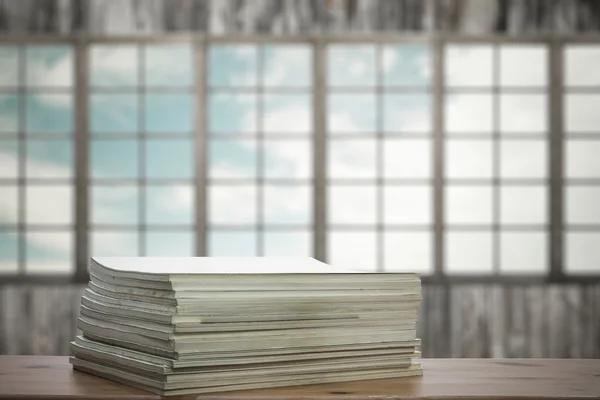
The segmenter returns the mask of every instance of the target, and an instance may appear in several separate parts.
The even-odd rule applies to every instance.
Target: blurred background
[[[67,354],[76,330],[79,298],[86,283],[88,256],[310,256],[339,266],[370,271],[418,271],[424,283],[419,329],[425,357],[547,357],[600,358],[600,2],[568,0],[368,0],[38,0],[0,0],[0,354]]]

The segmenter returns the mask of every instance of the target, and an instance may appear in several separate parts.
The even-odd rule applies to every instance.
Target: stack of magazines
[[[164,396],[411,376],[422,374],[418,360],[420,356],[420,342],[416,337],[416,325],[421,297],[421,283],[417,274],[401,273],[370,273],[342,270],[310,258],[224,258],[200,257],[178,258],[92,257],[89,268],[90,282],[82,298],[78,325],[82,332],[72,344],[73,357],[69,358],[75,369],[150,391]]]

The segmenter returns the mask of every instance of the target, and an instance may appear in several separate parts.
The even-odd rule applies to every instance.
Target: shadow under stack
[[[421,297],[421,285],[419,275],[403,273],[370,273],[342,270],[309,258],[91,258],[90,283],[83,296],[78,324],[83,333],[72,344],[73,356],[70,360],[75,369],[144,389],[162,395],[175,395],[422,375],[418,360],[420,356],[420,342],[416,337],[416,325]]]

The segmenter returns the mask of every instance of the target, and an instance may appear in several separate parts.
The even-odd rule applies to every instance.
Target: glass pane
[[[273,231],[271,232],[265,232],[263,236],[264,244],[264,256],[275,257],[312,257],[312,246],[310,233],[306,231],[298,232],[281,232]]]
[[[264,185],[263,190],[263,216],[265,224],[300,224],[305,225],[310,223],[312,219],[312,188],[307,185]]]
[[[91,202],[90,219],[93,224],[132,225],[138,224],[138,218],[139,194],[137,186],[129,185],[122,185],[98,186],[96,185],[91,187]]]
[[[445,238],[445,264],[447,273],[487,274],[491,273],[493,269],[492,256],[492,236],[491,232],[447,232]]]
[[[106,257],[131,257],[140,256],[138,248],[138,233],[134,231],[133,232],[127,231],[94,231],[91,236],[91,242],[92,254],[89,256]]]
[[[90,125],[91,133],[137,133],[139,129],[138,122],[139,118],[138,113],[138,98],[136,94],[92,94],[90,101]]]
[[[73,221],[73,187],[65,185],[28,185],[26,188],[26,224],[49,224],[60,225],[71,224]]]
[[[449,45],[445,47],[445,79],[448,86],[468,87],[489,86],[493,85],[493,50],[492,46],[486,45]]]
[[[193,98],[191,94],[153,93],[147,93],[145,97],[145,131],[148,133],[168,133],[172,132],[181,133],[191,133],[193,130]]]
[[[73,85],[73,53],[71,47],[66,45],[36,45],[36,46],[26,46],[26,85],[29,87],[69,87]]]
[[[213,140],[209,141],[208,157],[208,174],[210,178],[236,178],[255,179],[257,172],[257,144],[255,140],[250,139],[248,140]]]
[[[493,145],[491,140],[479,140],[475,141],[457,140],[446,140],[445,170],[447,178],[491,178],[493,174],[492,168],[493,162]]]
[[[502,94],[500,97],[500,128],[503,133],[544,133],[547,129],[547,113],[548,105],[546,95],[530,94]]]
[[[493,220],[492,205],[492,187],[488,186],[447,186],[445,200],[446,224],[491,224]]]
[[[600,86],[600,71],[597,67],[600,63],[600,46],[588,45],[567,45],[565,48],[564,58],[565,70],[565,84],[568,86]]]
[[[384,189],[384,224],[431,224],[433,220],[433,215],[432,188],[429,186],[402,186],[396,187],[386,186]]]
[[[0,64],[2,67],[0,70],[0,87],[14,87],[18,86],[19,76],[19,48],[16,46],[12,46],[0,45]]]
[[[432,178],[432,156],[433,148],[431,140],[394,140],[386,139],[383,144],[384,166],[383,164],[385,178]]]
[[[600,270],[600,233],[596,232],[568,232],[566,235],[566,262],[565,266],[568,273],[597,274]]]
[[[365,271],[372,272],[377,270],[376,233],[372,231],[366,232],[348,232],[334,231],[329,233],[328,244],[329,264],[336,267],[350,270]]]
[[[500,165],[500,176],[503,178],[544,178],[548,176],[547,165],[547,149],[548,145],[545,141],[539,140],[533,140],[529,141],[521,140],[516,141],[504,140],[500,140],[500,147],[501,158]]]
[[[445,127],[447,132],[454,133],[491,133],[493,129],[493,107],[492,96],[488,94],[452,94],[446,96],[445,105]]]
[[[245,87],[257,85],[257,47],[253,45],[210,45],[209,50],[208,68],[209,86],[224,86]]]
[[[377,122],[376,118],[377,110],[377,103],[375,94],[345,94],[328,94],[328,103],[327,128],[330,133],[373,133],[377,131]]]
[[[281,133],[310,133],[313,129],[312,102],[312,97],[308,94],[263,94],[264,107],[263,112],[263,129],[265,133],[272,133],[276,134]]]
[[[403,132],[420,132],[427,133],[431,132],[431,126],[432,116],[430,95],[426,94],[392,94],[388,93],[383,96],[383,118],[384,130],[386,133]]]
[[[312,141],[301,139],[299,140],[263,140],[263,161],[264,165],[263,176],[269,178],[305,179],[312,177],[312,165],[313,161],[312,156]]]
[[[146,224],[152,224],[177,225],[189,225],[193,223],[194,219],[194,188],[190,185],[159,185],[155,186],[147,186],[145,190],[146,206]]]
[[[134,140],[100,140],[92,141],[91,158],[91,174],[93,178],[111,178],[132,179],[138,177],[138,143]]]
[[[376,49],[374,45],[353,45],[329,45],[327,55],[327,75],[328,85],[337,87],[344,86],[376,86]]]
[[[530,87],[535,86],[539,87],[546,86],[548,81],[548,51],[545,45],[504,45],[499,47],[500,67],[500,84],[504,86]]]
[[[26,170],[26,176],[29,178],[69,178],[73,176],[73,143],[68,140],[50,140],[46,141],[34,140],[28,140],[26,148],[27,153]]]
[[[210,224],[228,224],[232,225],[253,224],[257,222],[257,188],[253,185],[244,185],[220,186],[214,185],[209,188],[209,220]]]
[[[40,93],[30,94],[25,95],[26,105],[26,128],[29,133],[71,133],[73,129],[73,111],[72,96],[68,94]]]
[[[108,86],[121,87],[125,86],[130,87],[138,85],[138,58],[139,52],[137,46],[131,45],[92,45],[90,52],[90,67],[91,73],[90,80],[92,87]]]
[[[263,48],[263,83],[265,87],[307,87],[312,85],[312,53],[310,45],[293,45],[265,45]]]
[[[26,237],[26,257],[25,272],[36,274],[63,274],[70,273],[74,270],[73,249],[73,235],[69,232],[27,232]]]
[[[567,186],[566,191],[566,222],[569,224],[579,224],[583,225],[592,224],[600,224],[600,187],[587,187]]]
[[[191,257],[195,254],[194,234],[188,231],[184,232],[160,232],[150,231],[145,234],[145,239],[146,255],[152,257]]]
[[[257,256],[256,232],[252,231],[211,231],[208,238],[209,254],[211,256]]]
[[[329,186],[327,199],[328,203],[328,214],[329,224],[344,224],[348,225],[363,224],[375,224],[377,221],[377,188],[373,185],[365,185],[363,186]]]
[[[0,140],[0,178],[17,179],[19,174],[18,169],[19,162],[18,145],[18,141],[14,140]]]
[[[209,133],[253,133],[257,131],[257,123],[258,119],[256,99],[256,94],[238,94],[216,93],[209,95],[209,110],[208,121]]]
[[[16,185],[4,185],[0,185],[0,225],[16,225],[19,221],[19,211],[20,207],[19,196],[19,187]]]
[[[565,118],[566,132],[571,133],[600,133],[600,114],[598,111],[600,108],[600,95],[594,94],[565,94]]]
[[[7,93],[0,93],[0,134],[17,134],[19,130],[19,96]],[[2,73],[0,70],[0,77]]]
[[[389,86],[429,86],[431,78],[431,56],[429,46],[418,44],[390,44],[382,46],[382,65],[384,85]]]
[[[500,249],[500,270],[504,273],[542,273],[546,272],[548,267],[547,256],[547,234],[542,232],[502,232],[500,239],[501,244]]]
[[[600,153],[600,141],[592,141],[566,140],[566,178],[600,178],[600,157],[598,156]]]
[[[532,187],[514,186],[500,186],[500,192],[501,224],[546,224],[548,219],[547,212],[547,188],[543,186]]]
[[[178,44],[171,43],[167,44],[145,45],[145,60],[144,64],[145,68],[145,82],[146,86],[188,86],[193,84],[193,72],[194,66],[192,58],[192,47],[188,44]]]
[[[431,232],[386,232],[384,235],[384,255],[385,271],[404,272],[415,272],[423,274],[431,274],[433,271],[433,236]]]
[[[0,275],[5,274],[13,274],[18,272],[18,257],[19,237],[17,232],[7,231],[0,231]],[[0,58],[2,54],[0,51]]]
[[[377,143],[375,139],[368,139],[366,140],[330,140],[328,144],[328,155],[327,159],[328,165],[328,176],[330,179],[341,178],[375,178],[377,170],[377,166],[376,157],[377,151],[376,147]]]
[[[191,179],[193,175],[193,164],[194,146],[192,140],[148,140],[145,142],[146,160],[146,176],[149,178]]]

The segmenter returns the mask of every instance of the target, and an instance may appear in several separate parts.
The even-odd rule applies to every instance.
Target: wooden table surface
[[[174,397],[168,399],[229,400],[273,400],[294,399],[313,400],[396,399],[471,399],[569,399],[600,399],[600,360],[484,359],[423,359],[424,377],[362,381],[343,383],[231,392],[209,395]],[[21,399],[135,399],[159,399],[159,396],[73,370],[66,357],[28,356],[0,356],[0,399],[16,398]]]

